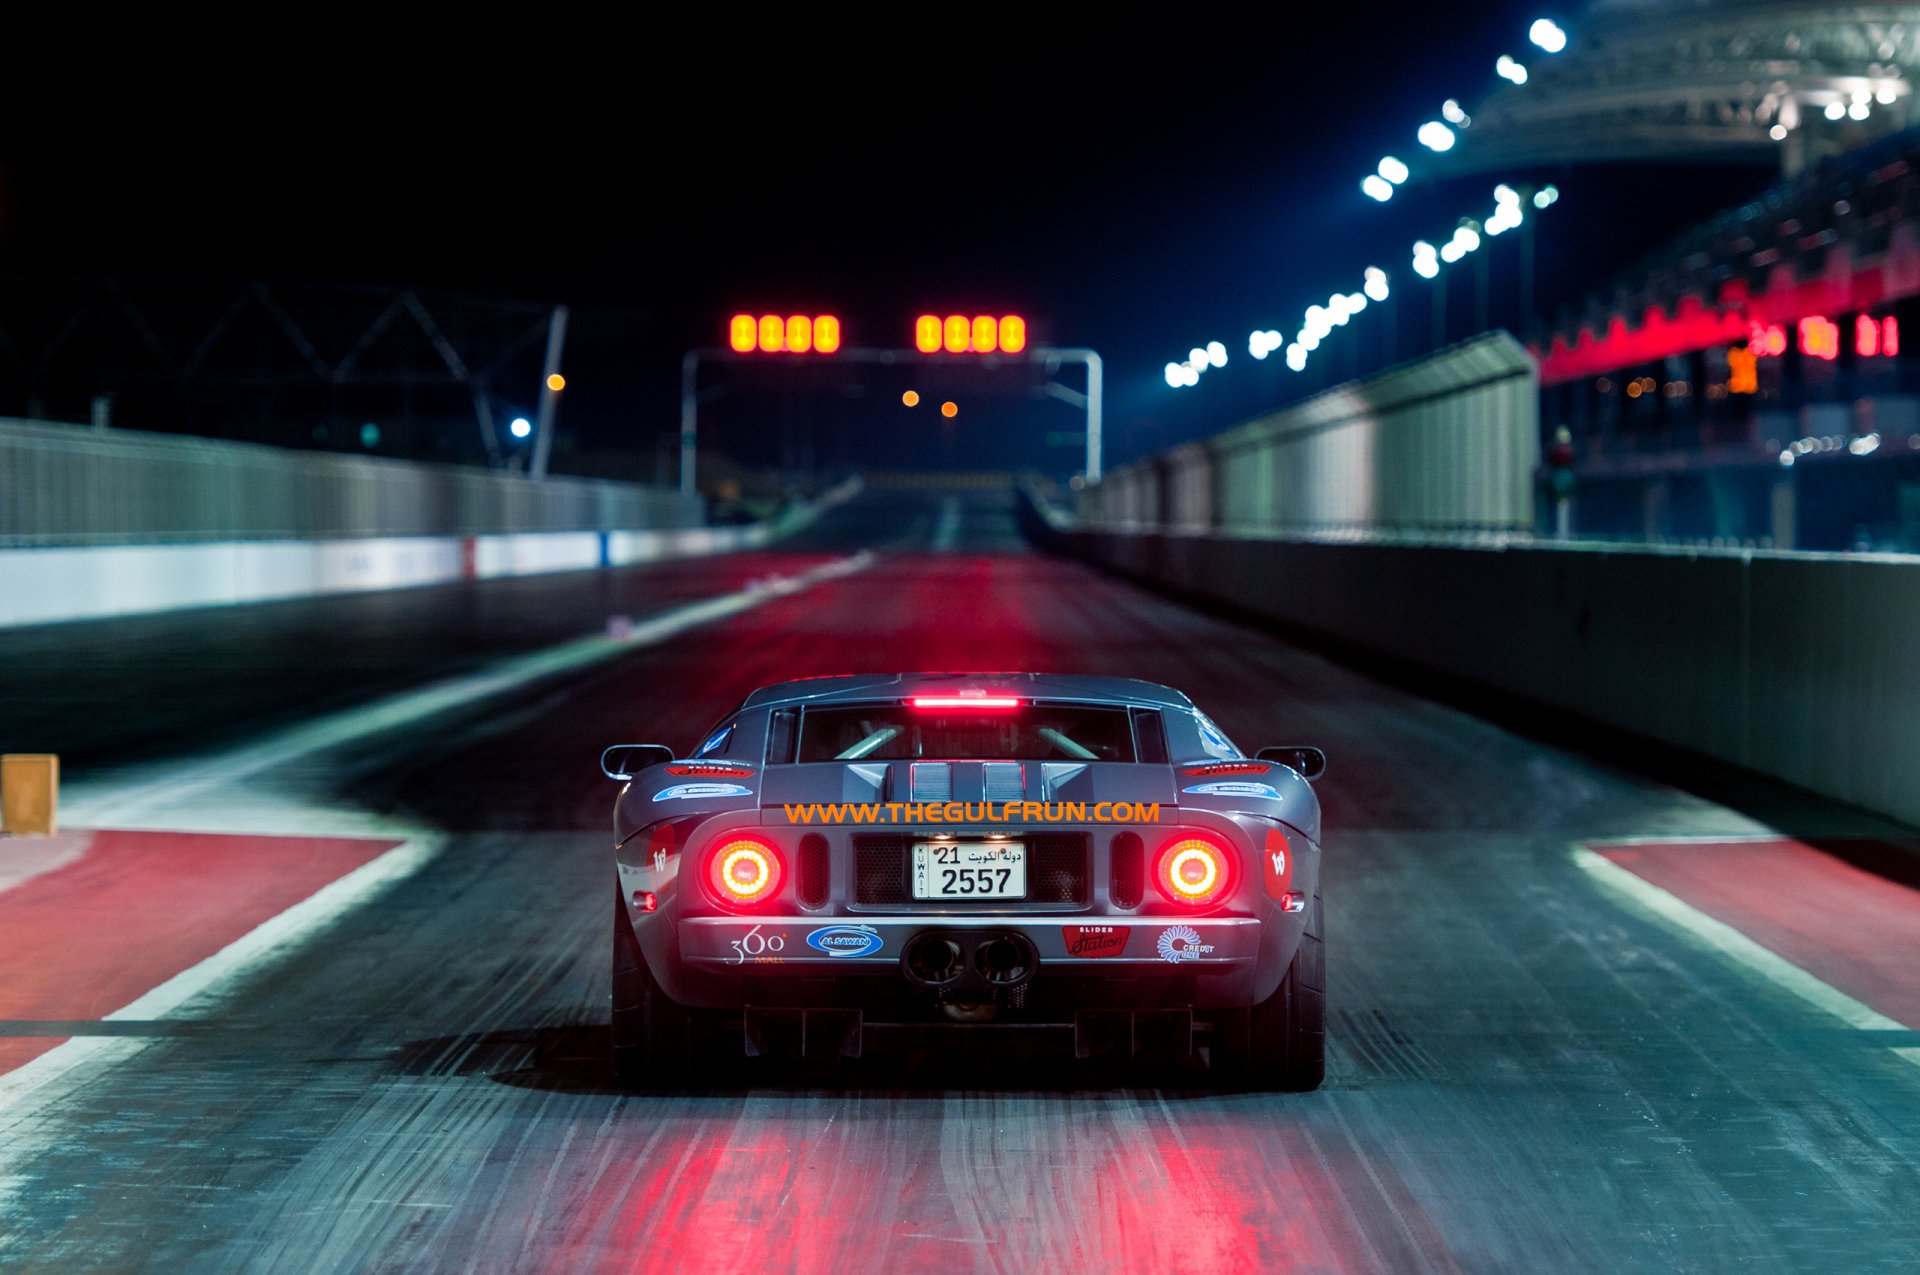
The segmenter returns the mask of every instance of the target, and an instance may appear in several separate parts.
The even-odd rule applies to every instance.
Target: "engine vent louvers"
[[[1137,908],[1143,900],[1145,879],[1144,848],[1141,838],[1133,832],[1124,832],[1114,837],[1111,848],[1110,881],[1110,898],[1115,907],[1127,909]]]
[[[1017,762],[989,762],[984,764],[984,798],[990,802],[1016,801],[1023,798],[1025,794],[1022,766]]]
[[[950,800],[952,793],[952,778],[950,764],[943,762],[913,763],[911,767],[911,800],[917,802]]]
[[[830,895],[830,861],[829,846],[826,838],[816,833],[804,836],[799,846],[797,896],[802,907],[817,909],[827,905]]]

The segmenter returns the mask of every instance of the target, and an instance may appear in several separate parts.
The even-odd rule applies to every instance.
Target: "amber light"
[[[992,352],[998,348],[998,324],[992,316],[977,316],[972,320],[971,331],[972,348],[978,352]]]
[[[970,316],[957,314],[944,316],[925,314],[916,317],[914,328],[915,348],[922,353],[1021,353],[1027,346],[1027,323],[1023,317],[1015,315],[996,316],[986,315]]]
[[[951,401],[943,402],[940,410],[943,417],[950,418],[957,416],[957,404]]]
[[[558,373],[548,375],[546,379],[546,385],[549,390],[556,392],[564,390],[566,383],[564,376]]]
[[[920,396],[917,391],[909,390],[902,395],[902,401],[904,405],[910,408],[918,405],[921,400]]]
[[[763,352],[770,353],[808,353],[833,354],[842,347],[841,321],[834,315],[768,315],[736,314],[730,318],[728,326],[728,346],[735,353]]]
[[[778,888],[782,874],[780,855],[771,845],[757,838],[741,836],[723,839],[709,857],[709,880],[716,897],[725,902],[738,905],[757,903],[771,896]]]
[[[1211,838],[1190,835],[1176,839],[1163,848],[1156,862],[1154,874],[1156,885],[1169,901],[1188,906],[1202,906],[1216,901],[1225,895],[1230,885],[1230,861],[1226,850]]]

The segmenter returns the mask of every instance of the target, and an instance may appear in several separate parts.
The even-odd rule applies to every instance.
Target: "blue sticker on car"
[[[1235,759],[1238,755],[1238,751],[1214,723],[1203,715],[1196,714],[1195,719],[1204,749],[1212,756],[1223,759]]]
[[[662,790],[653,796],[652,801],[748,796],[752,796],[752,790],[737,784],[708,782],[675,785]]]
[[[876,953],[884,946],[884,940],[873,927],[862,925],[835,925],[814,930],[806,936],[806,943],[818,951],[835,958],[864,956]]]
[[[1197,785],[1183,789],[1182,793],[1215,796],[1253,797],[1279,799],[1280,795],[1271,785],[1261,783],[1238,781],[1225,781]]]

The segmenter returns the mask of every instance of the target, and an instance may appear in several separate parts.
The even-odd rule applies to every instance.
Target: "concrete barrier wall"
[[[1532,531],[1539,450],[1537,371],[1532,355],[1505,332],[1491,332],[1358,382],[1344,384],[1211,437],[1117,469],[1080,495],[1082,516],[1111,527],[1132,524],[1186,530],[1389,533]]]
[[[485,535],[697,526],[703,519],[701,502],[669,489],[595,479],[552,477],[542,480],[466,467],[276,448],[221,440],[0,419],[0,543],[25,545]]]
[[[1583,546],[1335,543],[1298,539],[1096,530],[1029,516],[1030,527],[1055,547],[1147,582],[1326,635],[1363,652],[1384,655],[1716,758],[1912,823],[1920,817],[1920,561],[1891,556],[1695,551]]]
[[[774,519],[751,525],[573,533],[424,537],[372,537],[332,540],[0,548],[0,628],[319,595],[623,565],[663,558],[730,552],[767,545],[813,521],[821,511],[854,495],[859,484],[850,482],[809,505],[797,506]]]

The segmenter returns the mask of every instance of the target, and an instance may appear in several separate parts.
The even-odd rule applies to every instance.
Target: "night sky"
[[[942,22],[918,15],[783,24],[743,10],[721,22],[582,24],[524,14],[492,33],[455,20],[439,45],[398,42],[315,10],[310,34],[289,17],[267,47],[159,26],[102,50],[49,39],[41,57],[10,49],[0,145],[0,270],[6,278],[107,274],[410,283],[580,306],[563,426],[593,444],[618,445],[673,428],[679,352],[721,340],[731,310],[798,309],[842,314],[850,343],[904,347],[921,309],[1027,313],[1043,341],[1097,347],[1108,360],[1109,431],[1117,457],[1227,426],[1283,393],[1245,355],[1250,328],[1297,326],[1301,309],[1380,263],[1408,288],[1407,244],[1487,205],[1494,176],[1409,189],[1383,209],[1356,187],[1381,153],[1418,154],[1411,132],[1449,95],[1471,102],[1494,85],[1493,58],[1522,50],[1535,5],[1329,6],[1300,17],[1283,8],[1168,8],[1047,16],[1009,7]],[[1572,293],[1706,209],[1736,201],[1766,176],[1661,178],[1656,202],[1642,173],[1591,171],[1509,175],[1556,179],[1568,196],[1541,224],[1542,293]],[[1237,361],[1195,390],[1169,390],[1163,364],[1208,339],[1222,339]],[[593,336],[595,310],[648,317]],[[1063,406],[1043,426],[1077,425]]]

